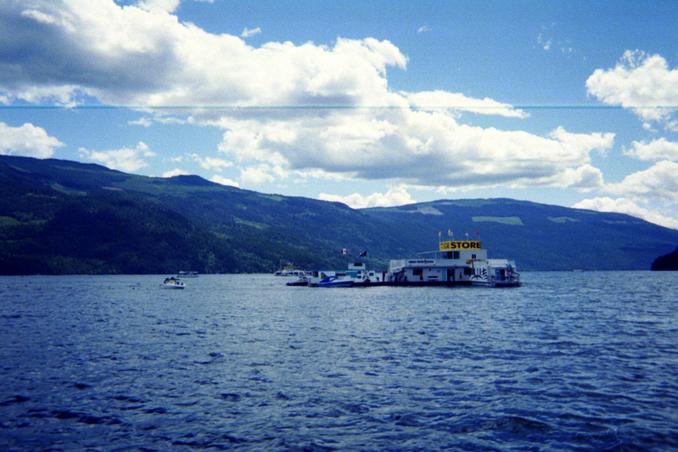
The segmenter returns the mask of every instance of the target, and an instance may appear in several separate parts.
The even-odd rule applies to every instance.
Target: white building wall
[[[426,268],[428,269],[424,269],[423,276],[425,281],[429,281],[431,280],[438,281],[442,281],[442,270],[438,268]]]

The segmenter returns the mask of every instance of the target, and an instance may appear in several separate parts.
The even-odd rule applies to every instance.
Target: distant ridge
[[[178,185],[193,186],[211,186],[215,184],[199,176],[195,175],[178,175],[166,178],[168,182],[174,184]]]
[[[347,259],[338,252],[345,247],[356,253],[367,249],[371,268],[385,266],[389,260],[436,248],[438,233],[452,232],[456,238],[479,235],[492,256],[514,258],[522,270],[614,270],[649,269],[655,257],[672,251],[678,243],[678,232],[625,214],[597,212],[502,198],[490,199],[441,200],[387,208],[353,209],[340,203],[262,193],[216,184],[198,176],[150,177],[128,174],[96,165],[63,160],[0,156],[0,274],[63,273],[169,273],[188,268],[203,272],[271,272],[288,262],[304,268],[343,267]]]

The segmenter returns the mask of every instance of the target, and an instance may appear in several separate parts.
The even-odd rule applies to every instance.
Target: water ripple
[[[69,277],[3,277],[0,292],[0,450],[123,448],[153,450],[173,448],[319,450],[414,450],[451,448],[459,450],[551,449],[660,450],[678,449],[678,340],[677,277],[669,273],[524,273],[525,286],[514,290],[415,288],[379,288],[328,291],[285,287],[281,279],[263,275],[205,276],[189,281],[185,291],[161,291],[154,276]]]

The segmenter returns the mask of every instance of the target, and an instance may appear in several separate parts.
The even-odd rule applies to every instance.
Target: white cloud
[[[160,8],[115,5],[114,1],[32,0],[30,9],[55,19],[47,21],[35,14],[21,16],[27,8],[23,0],[0,1],[0,38],[6,58],[0,61],[0,96],[10,100],[74,102],[87,95],[103,103],[158,106],[193,105],[238,105],[240,109],[198,109],[171,114],[193,114],[196,122],[225,129],[219,149],[244,166],[242,183],[260,183],[304,169],[371,179],[398,179],[409,184],[462,187],[519,186],[594,186],[600,184],[599,171],[591,166],[590,152],[611,147],[613,134],[573,134],[559,128],[546,137],[524,131],[477,127],[459,122],[459,111],[519,117],[526,113],[491,98],[476,99],[450,92],[399,93],[389,89],[387,70],[407,67],[407,57],[388,40],[340,38],[330,45],[270,41],[255,48],[236,35],[209,33],[170,14],[171,2]],[[429,103],[432,97],[465,106],[461,109],[420,110],[416,105]],[[264,106],[295,106],[265,110]],[[323,106],[338,106],[343,108],[317,108]]]
[[[318,198],[326,201],[341,202],[353,208],[382,207],[396,206],[400,205],[409,204],[416,202],[408,192],[405,186],[400,185],[390,187],[386,193],[381,193],[377,192],[366,196],[359,193],[355,193],[344,196],[324,193],[320,193]]]
[[[330,172],[320,169],[304,169],[295,171],[294,174],[299,177],[301,182],[304,182],[310,179],[318,179],[336,181],[348,181],[354,178],[357,175],[350,173],[334,173]]]
[[[180,3],[180,0],[140,0],[137,5],[141,8],[147,10],[151,12],[160,12],[173,13],[178,7]]]
[[[614,133],[575,134],[558,127],[547,138],[521,131],[506,131],[460,124],[451,116],[443,112],[411,111],[407,109],[390,109],[384,111],[332,112],[318,117],[246,119],[221,118],[220,126],[227,129],[219,149],[238,162],[274,163],[291,170],[318,169],[332,173],[350,174],[367,179],[401,179],[409,184],[486,187],[507,184],[519,187],[540,185],[585,187],[587,182],[593,187],[600,185],[600,171],[590,165],[590,152],[608,150],[614,142]]]
[[[421,109],[434,109],[445,108],[454,111],[460,111],[469,112],[486,115],[496,115],[509,117],[524,118],[528,116],[525,111],[513,108],[511,105],[499,102],[489,98],[479,99],[468,97],[460,93],[455,93],[438,90],[433,91],[425,91],[413,93],[404,93],[411,106]]]
[[[98,162],[109,168],[129,172],[134,172],[149,165],[145,158],[153,157],[157,154],[144,143],[140,142],[133,148],[128,147],[117,149],[100,151],[81,148],[79,150],[80,155],[85,158],[92,161]]]
[[[231,179],[224,177],[220,175],[213,175],[210,179],[210,181],[223,185],[227,186],[240,187],[239,183]]]
[[[274,181],[275,177],[272,173],[270,168],[266,165],[259,165],[241,169],[240,180],[246,185],[251,186],[255,186]]]
[[[422,25],[417,29],[417,33],[419,34],[429,32],[431,31],[431,28],[426,25]]]
[[[542,47],[543,50],[548,51],[551,49],[552,43],[552,39],[548,39],[544,37],[542,33],[539,33],[537,40],[538,44]]]
[[[586,208],[595,210],[627,213],[664,226],[678,229],[678,166],[678,162],[667,160],[660,160],[655,162],[649,168],[629,174],[620,182],[603,184],[600,190],[618,197],[598,197],[581,201],[573,207]],[[675,144],[662,139],[647,142],[634,142],[631,150],[624,151],[626,154],[643,160],[655,160],[674,157]]]
[[[135,120],[128,121],[127,124],[132,125],[141,126],[147,128],[156,123],[158,124],[171,125],[177,125],[194,124],[195,122],[194,118],[191,116],[186,117],[185,119],[167,115],[161,111],[157,111],[153,116],[143,116]]]
[[[612,193],[621,195],[674,203],[678,202],[678,163],[666,160],[655,162],[650,168],[627,175],[621,182],[609,184],[605,185],[605,190]]]
[[[169,178],[182,175],[190,175],[190,172],[187,171],[179,168],[175,168],[175,169],[163,172],[162,175],[163,178]]]
[[[140,117],[139,119],[135,120],[128,121],[128,125],[137,125],[146,128],[150,127],[153,123],[152,119],[148,117]]]
[[[678,220],[659,211],[640,206],[637,202],[627,198],[620,198],[598,197],[597,198],[585,199],[571,206],[575,208],[594,210],[605,212],[614,212],[623,213],[638,217],[650,222],[674,229],[678,229]]]
[[[660,107],[675,107],[678,103],[678,69],[670,69],[666,60],[660,55],[648,55],[643,52],[627,50],[614,68],[610,69],[596,69],[586,81],[586,86],[589,94],[595,96],[603,102],[610,105],[620,105],[631,110],[646,123],[661,122],[666,128],[678,130],[678,124],[670,118],[676,108],[656,108]]]
[[[120,6],[110,0],[86,2],[74,0],[32,0],[31,15],[21,15],[27,9],[23,0],[5,0],[0,6],[0,37],[6,57],[0,62],[0,93],[11,99],[23,99],[31,102],[51,100],[76,101],[79,95],[93,96],[105,103],[133,105],[254,105],[381,104],[371,93],[384,94],[385,73],[387,66],[406,67],[406,58],[392,43],[369,38],[359,40],[339,38],[332,47],[312,43],[270,42],[255,48],[239,37],[226,34],[211,34],[192,24],[180,22],[176,16],[167,13],[176,2],[145,2],[142,9],[138,5]],[[37,18],[37,13],[54,18],[47,22]]]
[[[51,136],[42,128],[34,125],[30,123],[26,123],[18,127],[12,127],[3,122],[0,122],[0,155],[7,155],[26,156],[40,158],[47,158],[52,157],[56,148],[64,146],[57,138]]]
[[[21,12],[21,16],[35,20],[37,22],[45,24],[56,24],[57,20],[55,17],[37,10],[30,9],[26,9]]]
[[[261,33],[261,29],[260,27],[256,27],[252,29],[245,27],[242,32],[240,36],[243,38],[248,38],[250,37]]]
[[[223,159],[211,157],[204,157],[196,153],[187,154],[191,159],[199,164],[201,168],[210,171],[217,170],[215,171],[220,171],[226,168],[233,166],[233,163],[229,161]]]
[[[552,183],[548,184],[559,187],[570,187],[578,189],[581,191],[589,191],[595,188],[603,187],[604,183],[603,174],[601,170],[588,164],[586,164],[576,168],[567,168],[558,176],[554,178]]]
[[[678,161],[678,142],[669,141],[662,137],[649,142],[641,141],[633,141],[631,149],[625,149],[623,154],[643,160],[648,160],[652,161],[661,160],[667,160]]]

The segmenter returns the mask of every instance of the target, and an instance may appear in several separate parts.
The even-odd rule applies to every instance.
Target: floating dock
[[[359,287],[382,286],[443,286],[476,285],[492,287],[515,287],[520,285],[520,276],[514,261],[507,259],[488,259],[487,250],[483,249],[480,240],[450,240],[439,242],[439,250],[420,254],[432,256],[409,259],[390,260],[388,271],[368,271],[362,261],[349,264],[348,269],[343,271],[317,271],[309,272],[298,280],[287,284],[293,286],[307,285],[311,287]]]

